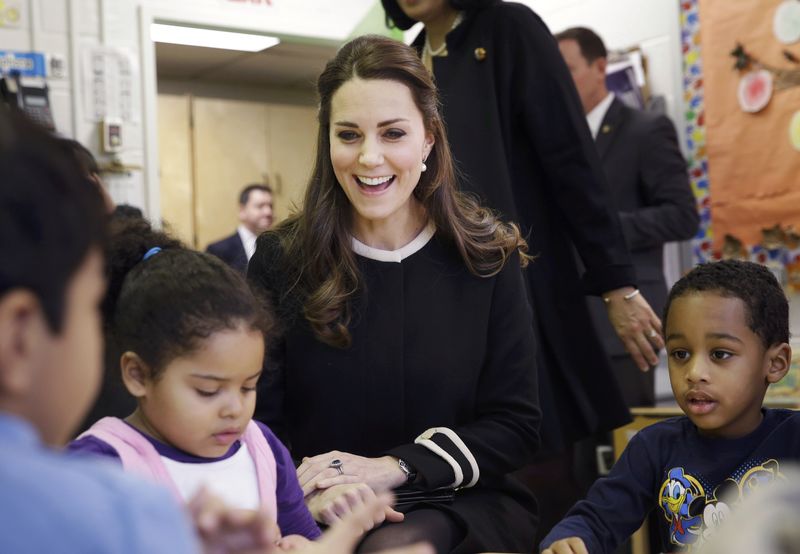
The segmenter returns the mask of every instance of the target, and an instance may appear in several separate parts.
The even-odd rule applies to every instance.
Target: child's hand
[[[288,552],[295,551],[302,552],[307,551],[312,545],[310,540],[300,535],[289,535],[280,539],[277,545],[281,552]]]
[[[331,526],[347,515],[357,510],[362,506],[373,502],[376,496],[373,490],[367,485],[363,483],[336,485],[326,489],[314,492],[306,498],[309,510],[315,519]],[[379,525],[384,521],[397,522],[404,520],[404,515],[396,511],[390,506],[386,505],[383,510],[376,510],[374,518],[371,525],[367,530]]]
[[[588,551],[582,539],[575,537],[567,537],[569,538],[559,540],[551,544],[547,549],[543,550],[541,554],[588,554]]]
[[[211,494],[205,489],[201,489],[187,505],[190,514],[203,547],[204,554],[239,554],[255,552],[273,552],[281,536],[279,526],[263,512],[228,508],[219,498]]]
[[[385,519],[387,511],[391,511],[392,496],[388,494],[370,495],[344,517],[340,519],[317,541],[310,541],[300,536],[293,535],[282,538],[277,524],[260,511],[230,510],[216,497],[202,490],[197,493],[188,506],[203,544],[203,554],[277,554],[281,552],[293,552],[297,554],[351,554],[363,534]],[[435,554],[428,544],[421,543],[405,547],[385,551],[379,554]]]
[[[303,551],[303,554],[348,554],[353,552],[358,542],[366,531],[374,527],[375,522],[382,519],[387,509],[391,510],[392,496],[387,493],[382,493],[369,499],[335,524],[317,541],[310,543],[311,548]],[[433,548],[424,542],[412,545],[384,551],[375,554],[435,554]]]

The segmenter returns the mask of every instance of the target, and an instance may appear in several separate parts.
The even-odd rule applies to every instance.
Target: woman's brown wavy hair
[[[303,209],[289,218],[274,231],[279,236],[293,289],[304,297],[304,315],[320,340],[333,346],[345,348],[352,342],[348,328],[351,318],[351,301],[362,285],[356,258],[351,248],[352,207],[335,176],[330,157],[330,121],[332,97],[343,84],[353,78],[389,80],[404,84],[410,89],[416,105],[422,114],[426,131],[432,134],[435,142],[426,162],[427,167],[413,193],[436,226],[438,236],[450,241],[456,247],[470,272],[487,278],[498,273],[515,250],[519,252],[522,266],[528,263],[527,245],[516,225],[503,223],[488,209],[481,206],[471,197],[457,191],[455,169],[440,112],[438,95],[432,77],[411,47],[387,37],[369,35],[357,38],[344,45],[327,65],[317,81],[319,100],[319,126],[315,166],[305,195]]]

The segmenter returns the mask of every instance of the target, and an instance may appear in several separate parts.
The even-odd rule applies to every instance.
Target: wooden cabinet
[[[159,94],[159,130],[160,184],[163,221],[186,242],[203,250],[208,243],[230,235],[238,224],[238,193],[249,183],[268,182],[274,190],[275,222],[285,218],[292,204],[300,204],[313,164],[317,131],[315,108],[226,99]]]

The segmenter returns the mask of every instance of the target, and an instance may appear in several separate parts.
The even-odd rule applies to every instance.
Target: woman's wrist
[[[604,292],[601,296],[606,304],[611,304],[615,299],[628,301],[634,299],[632,298],[639,294],[639,289],[632,286],[627,286]]]
[[[403,485],[407,482],[407,475],[400,467],[398,458],[391,456],[384,456],[381,460],[385,462],[387,469],[386,477],[387,481],[386,485],[388,489],[393,489]]]

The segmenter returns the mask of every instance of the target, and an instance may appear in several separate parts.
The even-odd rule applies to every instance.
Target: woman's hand
[[[306,504],[314,519],[330,526],[349,515],[363,509],[362,506],[374,504],[376,496],[373,490],[367,485],[363,483],[336,485],[326,489],[315,491],[306,498]],[[397,522],[404,520],[404,515],[394,510],[391,506],[387,505],[383,511],[374,511],[374,518],[371,526],[378,526],[384,521]]]
[[[665,346],[661,335],[662,329],[661,322],[642,295],[638,293],[631,295],[636,290],[629,286],[603,293],[603,297],[606,302],[610,322],[637,366],[643,371],[647,371],[650,367],[658,364],[657,351]]]
[[[374,491],[390,490],[405,483],[406,475],[399,467],[397,459],[390,456],[386,456],[379,458],[368,458],[340,451],[333,451],[316,456],[304,458],[301,465],[297,468],[297,476],[306,497],[316,490],[329,488],[335,485],[365,483]],[[338,468],[331,465],[336,461],[340,462]]]

